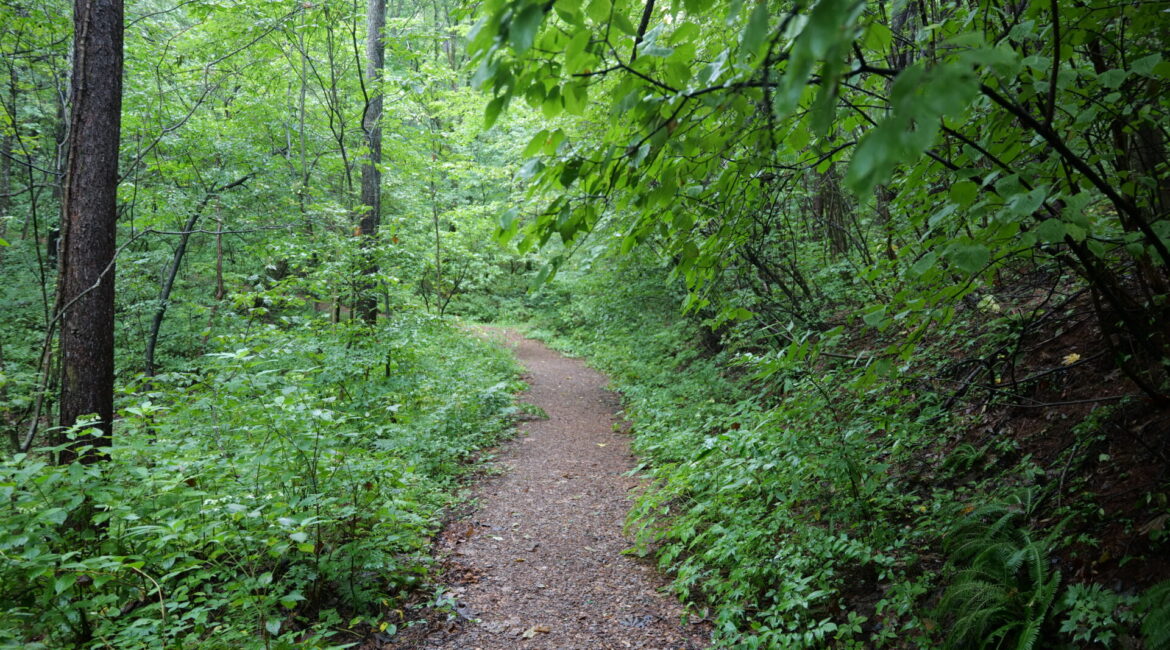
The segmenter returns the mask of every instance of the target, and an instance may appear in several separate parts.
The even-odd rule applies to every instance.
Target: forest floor
[[[607,379],[581,362],[564,356],[511,330],[483,329],[482,333],[511,347],[526,370],[524,378],[530,386],[520,398],[548,415],[521,422],[517,438],[500,448],[487,477],[475,486],[467,508],[448,521],[435,546],[445,568],[446,600],[454,601],[457,618],[406,629],[394,638],[390,647],[484,649],[520,648],[593,649],[624,648],[677,649],[706,647],[711,628],[703,622],[681,623],[682,605],[662,591],[667,582],[648,561],[622,554],[631,545],[621,531],[632,496],[642,483],[628,474],[634,464],[628,437],[617,424],[618,397],[605,389]]]

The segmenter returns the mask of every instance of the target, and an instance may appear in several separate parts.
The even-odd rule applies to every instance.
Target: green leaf
[[[1043,241],[1047,243],[1056,243],[1062,241],[1066,233],[1066,229],[1062,221],[1054,218],[1043,220],[1035,230],[1036,235]]]
[[[533,178],[543,170],[545,166],[542,160],[538,158],[532,158],[527,160],[517,173],[519,177],[525,180],[529,180]]]
[[[278,634],[281,628],[282,621],[278,619],[270,619],[265,622],[265,628],[270,634],[274,636]]]
[[[555,86],[540,107],[543,115],[546,119],[550,119],[554,118],[561,113],[563,106],[558,90]]]
[[[837,42],[845,40],[846,34],[850,33],[849,26],[865,4],[849,0],[820,0],[813,9],[809,16],[808,22],[801,35],[813,59],[821,59]],[[766,1],[760,4],[767,5]]]
[[[549,135],[548,131],[542,129],[535,134],[522,152],[521,157],[525,158],[529,158],[541,151],[545,144]]]
[[[484,127],[485,130],[491,128],[497,120],[501,112],[507,104],[509,97],[505,94],[496,97],[489,101],[485,108]]]
[[[628,18],[622,12],[614,12],[612,15],[612,24],[626,34],[632,36],[636,34],[636,28]]]
[[[768,32],[770,11],[766,1],[758,1],[742,32],[740,40],[740,52],[746,58],[754,58],[758,53]]]
[[[955,244],[950,250],[948,256],[953,264],[960,270],[972,274],[981,271],[987,264],[990,258],[990,250],[982,244]]]
[[[39,517],[58,526],[62,525],[66,520],[68,516],[68,512],[65,509],[57,507],[59,508],[52,508],[43,512]]]
[[[1042,205],[1047,193],[1045,188],[1036,188],[1028,192],[1014,195],[1008,200],[1007,207],[1009,212],[1017,216],[1026,216],[1032,214]]]
[[[611,6],[610,0],[592,0],[586,10],[586,14],[596,23],[608,22]]]
[[[886,319],[886,310],[885,306],[879,306],[863,314],[862,319],[868,326],[880,328]]]
[[[54,583],[54,589],[56,594],[60,594],[73,587],[77,580],[78,576],[76,573],[68,572],[57,577]]]
[[[538,30],[544,19],[544,12],[540,4],[530,4],[521,11],[509,24],[509,39],[516,53],[522,53],[531,48]]]
[[[934,267],[937,261],[937,253],[932,251],[926,254],[912,265],[909,270],[910,275],[915,278],[920,277]]]
[[[513,207],[501,214],[499,218],[499,225],[502,230],[507,231],[511,229],[518,216],[518,212],[517,208]]]
[[[1098,78],[1099,82],[1105,87],[1111,89],[1115,89],[1121,86],[1128,74],[1127,70],[1117,69],[1112,69],[1100,74]]]
[[[954,183],[950,188],[949,195],[952,201],[962,208],[968,207],[977,195],[980,187],[975,183],[969,180],[965,180]]]
[[[568,188],[578,177],[583,161],[579,158],[573,158],[564,164],[563,168],[558,180],[563,187]]]
[[[566,69],[569,73],[578,73],[584,68],[584,63],[590,56],[586,50],[592,35],[588,29],[579,29],[570,39],[564,51],[564,62]]]
[[[868,25],[865,32],[864,41],[866,49],[877,52],[884,52],[890,47],[893,38],[893,34],[889,27],[879,22],[874,21]]]

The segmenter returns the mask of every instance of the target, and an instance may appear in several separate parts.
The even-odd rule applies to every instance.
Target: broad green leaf
[[[525,158],[529,158],[541,151],[544,146],[549,135],[548,130],[540,130],[534,135],[525,148],[522,153],[521,156]]]
[[[740,39],[740,52],[745,58],[752,59],[757,55],[769,31],[769,21],[770,13],[767,1],[758,1],[743,30]]]
[[[624,33],[631,36],[636,35],[636,28],[624,13],[615,11],[611,14],[612,20],[612,25]]]
[[[979,186],[975,183],[969,180],[965,180],[954,183],[949,190],[950,199],[961,208],[966,208],[973,202],[979,191]]]
[[[964,272],[972,274],[982,271],[990,259],[990,250],[982,244],[954,244],[948,252],[948,257],[955,267]]]
[[[499,218],[499,225],[501,229],[507,231],[511,229],[518,216],[518,212],[517,208],[513,207],[502,213]]]
[[[586,14],[596,23],[608,22],[611,8],[610,0],[592,0],[586,10]]]
[[[509,23],[509,38],[510,42],[517,53],[522,53],[526,51],[532,46],[537,32],[544,18],[544,12],[540,4],[529,4]]]
[[[60,594],[72,588],[78,578],[78,574],[71,571],[59,575],[54,582],[54,590],[56,594]]]
[[[872,309],[863,314],[862,319],[866,324],[872,327],[879,328],[886,322],[886,308],[883,306],[879,306]]]
[[[909,274],[912,278],[918,278],[924,275],[935,266],[937,259],[937,253],[932,251],[925,254],[910,267]]]
[[[570,39],[564,51],[564,62],[567,71],[572,74],[579,73],[584,68],[584,64],[590,56],[586,50],[592,36],[591,32],[587,29],[579,29]]]
[[[499,95],[488,102],[485,108],[484,125],[484,129],[489,129],[495,124],[501,112],[507,104],[509,97],[506,95]]]
[[[1062,241],[1066,233],[1065,226],[1060,219],[1050,218],[1043,221],[1036,227],[1034,231],[1041,241],[1048,243],[1057,243]]]

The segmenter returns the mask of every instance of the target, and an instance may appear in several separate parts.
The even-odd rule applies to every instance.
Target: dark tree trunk
[[[362,167],[361,192],[362,215],[359,229],[363,248],[367,249],[373,245],[373,239],[379,225],[381,209],[381,173],[378,167],[381,162],[382,137],[380,125],[383,103],[381,81],[384,64],[384,50],[383,35],[385,23],[385,0],[368,0],[366,49],[367,61],[366,78],[369,85],[367,92],[367,104],[363,122],[369,153],[367,161]],[[358,316],[367,323],[375,323],[377,318],[377,299],[373,291],[372,281],[367,280],[363,285],[357,308]],[[377,265],[368,259],[364,273],[371,276],[377,272]]]
[[[163,282],[147,340],[144,357],[144,369],[147,376],[151,377],[155,376],[155,352],[161,328],[169,303],[170,296],[192,232],[208,203],[221,192],[242,185],[252,176],[247,175],[237,180],[209,191],[189,216],[180,235],[179,243],[174,252],[172,260]],[[218,292],[222,287],[222,241],[217,233],[217,251],[221,257],[217,257],[217,300],[220,299]]]
[[[0,138],[0,217],[5,216],[8,212],[11,201],[13,183],[12,182],[11,161],[13,146],[12,137],[6,132]],[[4,236],[5,232],[0,232],[0,236]]]
[[[109,446],[112,441],[114,366],[114,259],[116,248],[116,202],[122,85],[123,43],[123,0],[74,0],[74,69],[71,85],[71,104],[63,202],[62,236],[64,243],[60,262],[59,311],[61,318],[61,393],[59,421],[64,428],[74,425],[83,415],[96,414],[100,439],[81,441],[62,452],[58,460],[63,464],[79,460],[87,464],[102,459],[105,455],[77,450],[80,445]]]

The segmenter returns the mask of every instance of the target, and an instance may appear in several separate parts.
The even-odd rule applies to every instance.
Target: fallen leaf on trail
[[[598,447],[604,447],[608,445],[605,443],[596,443]]]
[[[530,639],[535,637],[539,633],[546,634],[551,632],[551,628],[544,625],[534,625],[523,632],[521,636],[525,639]]]

